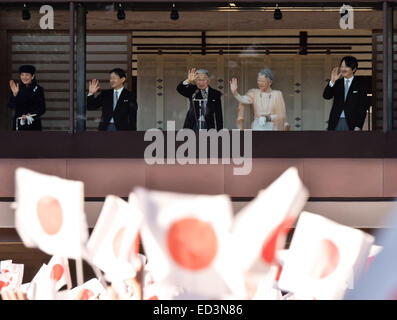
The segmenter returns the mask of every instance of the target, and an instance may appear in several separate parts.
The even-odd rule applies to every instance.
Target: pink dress
[[[243,96],[237,94],[236,98],[240,103],[239,105],[237,121],[240,129],[243,129],[242,125],[244,121],[244,113],[245,105],[252,105],[252,108],[254,119],[251,125],[251,130],[285,130],[286,118],[286,112],[285,105],[282,93],[280,90],[273,90],[269,93],[263,92],[259,89],[251,89]],[[270,122],[266,122],[265,115],[270,115],[271,120]]]

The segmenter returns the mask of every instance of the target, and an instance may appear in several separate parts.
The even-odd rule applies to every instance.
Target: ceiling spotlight
[[[277,20],[281,20],[282,18],[282,13],[280,9],[279,10],[278,5],[277,3],[276,8],[274,12],[274,19]]]
[[[235,2],[231,1],[230,3],[229,1],[229,7],[234,8],[237,6]]]
[[[173,20],[178,20],[179,18],[179,14],[177,8],[176,9],[175,4],[173,4],[172,7],[170,15],[170,19]]]
[[[121,3],[118,4],[118,9],[117,16],[118,20],[124,20],[126,16],[125,13],[124,9],[123,8]]]
[[[23,5],[22,15],[22,19],[25,20],[29,20],[31,17],[29,10],[30,9],[28,9],[26,4]]]

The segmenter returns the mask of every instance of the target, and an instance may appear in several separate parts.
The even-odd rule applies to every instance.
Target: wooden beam
[[[206,11],[182,12],[178,20],[174,21],[169,18],[168,12],[160,11],[141,12],[133,11],[126,12],[126,19],[121,21],[117,19],[115,11],[96,10],[87,12],[87,31],[117,30],[130,31],[148,31],[153,30],[172,31],[176,30],[195,31],[215,31],[219,30],[242,31],[247,31],[273,29],[340,29],[339,22],[340,16],[338,12],[283,12],[283,20],[274,20],[272,12],[222,12]],[[37,31],[49,33],[69,30],[69,16],[67,10],[54,10],[54,31],[40,29],[39,22],[41,16],[38,11],[31,10],[31,19],[27,21],[20,21],[20,10],[10,9],[0,9],[0,29]],[[368,12],[355,12],[355,29],[382,29],[382,11],[372,11]],[[346,32],[350,30],[340,30]]]

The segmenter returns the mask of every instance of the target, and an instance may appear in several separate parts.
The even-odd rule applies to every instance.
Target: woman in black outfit
[[[40,116],[44,114],[46,109],[45,104],[44,89],[37,84],[35,77],[35,67],[31,65],[24,65],[19,68],[20,78],[20,82],[16,83],[12,80],[9,81],[10,87],[12,92],[9,101],[8,106],[14,110],[13,123],[13,129],[16,130],[16,122],[18,118],[18,130],[41,130],[42,128]]]

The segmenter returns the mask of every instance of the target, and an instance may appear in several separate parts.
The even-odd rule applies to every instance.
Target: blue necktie
[[[117,105],[118,99],[118,91],[114,91],[113,106],[113,111],[114,111]],[[110,123],[114,123],[114,119],[113,117],[110,119]]]
[[[118,101],[118,91],[115,91],[113,105],[113,111],[115,109]]]
[[[345,80],[345,88],[344,97],[344,101],[346,101],[347,95],[349,88],[349,81],[351,80]]]

